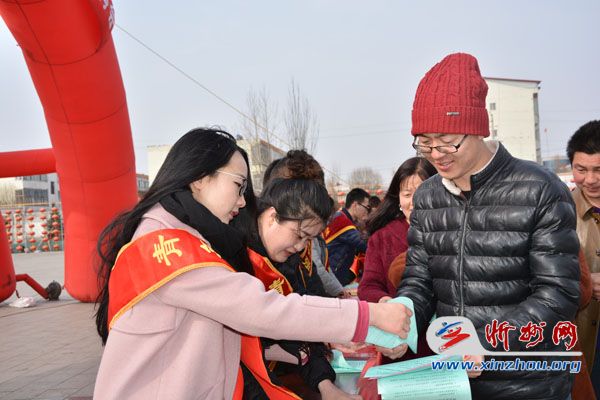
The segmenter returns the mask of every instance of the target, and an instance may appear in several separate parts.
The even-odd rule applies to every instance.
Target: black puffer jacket
[[[518,327],[510,335],[510,351],[525,351],[525,343],[518,341],[519,328],[530,322],[547,324],[543,342],[528,350],[534,351],[565,350],[564,345],[555,346],[552,341],[552,329],[557,322],[573,320],[578,307],[579,291],[579,272],[575,209],[568,189],[555,175],[534,163],[513,158],[501,144],[496,154],[485,169],[471,177],[471,193],[454,195],[443,184],[439,174],[421,184],[415,195],[408,240],[410,245],[405,273],[398,294],[413,299],[420,334],[424,334],[425,324],[433,316],[466,316],[475,324],[482,345],[490,350],[502,351],[502,343],[495,350],[486,342],[484,327],[494,319]],[[571,380],[569,372],[519,372],[484,372],[480,377],[470,380],[474,399],[546,399],[564,400],[570,392]],[[540,358],[520,357],[528,361]]]

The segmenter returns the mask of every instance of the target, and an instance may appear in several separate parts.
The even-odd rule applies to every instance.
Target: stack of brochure
[[[398,336],[382,330],[374,326],[369,326],[367,336],[365,340],[366,343],[373,344],[381,347],[394,348],[402,344],[407,344],[410,349],[416,354],[417,350],[418,335],[415,315],[414,314],[414,306],[412,300],[406,297],[398,297],[388,301],[388,303],[397,303],[402,304],[411,311],[412,314],[410,318],[410,328],[407,339],[403,339]]]
[[[332,352],[332,357],[331,364],[334,370],[337,374],[352,373],[360,373],[364,367],[367,361],[366,359],[352,359],[350,358],[346,359],[341,351],[333,349]]]
[[[427,357],[372,367],[365,373],[365,379],[377,379],[377,391],[383,400],[471,400],[471,394],[469,381],[466,370],[461,369],[462,356],[435,355]],[[368,334],[364,342],[387,348],[394,348],[405,343],[413,352],[417,353],[418,336],[413,303],[408,297],[398,297],[388,302],[404,304],[413,314],[410,319],[410,330],[407,338],[403,339],[397,336],[372,326],[368,327]],[[356,360],[344,357],[342,353],[334,351],[332,365],[338,376],[336,384],[348,393],[357,393],[358,377],[367,360]],[[434,369],[432,365],[439,362],[452,362],[455,369],[451,368],[446,364],[439,368]]]
[[[367,362],[367,358],[354,358],[350,353],[348,358],[345,357],[343,353],[338,350],[332,350],[333,356],[331,364],[336,374],[336,378],[335,385],[347,393],[352,394],[358,394],[358,386],[357,386],[360,374]],[[353,355],[356,356],[359,354],[355,353]]]
[[[382,400],[399,400],[403,399],[418,400],[470,400],[471,396],[469,380],[466,371],[459,368],[455,369],[447,368],[436,370],[432,369],[432,363],[440,361],[462,361],[462,356],[452,356],[437,355],[373,367],[366,372],[365,378],[372,379],[377,379],[377,388]]]

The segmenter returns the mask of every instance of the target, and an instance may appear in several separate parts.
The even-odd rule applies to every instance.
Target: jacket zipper
[[[459,286],[460,302],[459,315],[464,317],[464,304],[463,281],[463,273],[464,251],[464,245],[466,233],[466,225],[468,210],[470,203],[471,195],[466,200],[464,208],[464,212],[462,224],[462,232],[460,244],[459,267]],[[461,193],[462,198],[466,197]]]

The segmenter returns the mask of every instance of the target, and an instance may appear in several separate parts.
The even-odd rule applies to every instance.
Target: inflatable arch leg
[[[65,287],[72,296],[81,301],[95,301],[98,291],[94,262],[96,241],[100,231],[119,212],[129,208],[137,201],[134,154],[124,88],[110,31],[114,23],[114,13],[110,0],[13,0],[0,2],[0,14],[21,48],[38,95],[42,103],[56,161],[56,168],[59,178],[65,226]]]

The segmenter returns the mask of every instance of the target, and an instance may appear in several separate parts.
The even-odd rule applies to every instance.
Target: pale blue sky
[[[316,0],[294,1],[114,1],[116,23],[238,108],[243,109],[249,87],[264,87],[283,110],[289,81],[294,78],[318,115],[321,130],[315,156],[328,168],[337,167],[345,178],[354,167],[369,166],[380,171],[386,180],[403,160],[411,156],[410,115],[414,93],[419,81],[427,70],[447,54],[458,51],[469,52],[478,58],[482,72],[485,76],[542,80],[539,97],[541,130],[549,133],[541,138],[543,155],[563,153],[566,141],[576,128],[591,119],[600,119],[600,53],[597,42],[600,35],[600,5],[599,1],[382,1]],[[239,125],[239,115],[187,79],[115,27],[113,33],[127,94],[139,172],[147,172],[145,145],[169,144],[195,126],[221,125],[234,133]],[[48,147],[50,143],[40,104],[19,49],[6,27],[0,23],[0,151]],[[284,126],[281,122],[275,132],[282,136]]]

